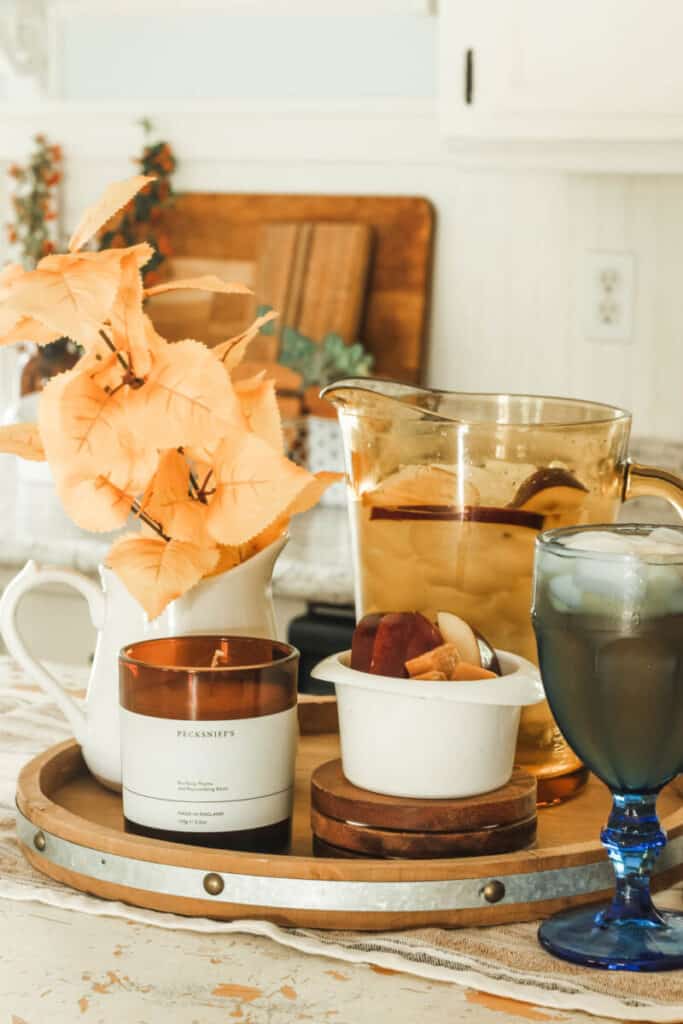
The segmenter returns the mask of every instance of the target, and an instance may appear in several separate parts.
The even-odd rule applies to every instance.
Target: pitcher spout
[[[341,379],[325,387],[320,393],[320,397],[326,399],[340,410],[369,415],[385,414],[390,408],[394,416],[422,417],[423,415],[440,417],[439,409],[442,393],[434,390],[387,379],[358,377]]]

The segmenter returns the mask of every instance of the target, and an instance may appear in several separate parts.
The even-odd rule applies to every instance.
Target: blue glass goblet
[[[566,911],[545,920],[539,930],[540,943],[553,954],[579,964],[610,969],[657,971],[683,967],[683,915],[657,911],[650,896],[650,874],[666,840],[655,811],[658,791],[683,769],[683,528],[618,525],[552,530],[538,536],[532,616],[537,639],[542,679],[552,712],[568,743],[582,760],[612,791],[613,807],[601,837],[616,875],[616,892],[611,904],[596,910],[595,905]]]

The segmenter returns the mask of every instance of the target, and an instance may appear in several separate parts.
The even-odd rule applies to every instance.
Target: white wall
[[[431,95],[414,98],[419,89],[412,78],[412,95],[401,100],[384,95],[374,100],[321,98],[313,79],[310,101],[252,100],[249,93],[233,101],[193,104],[147,98],[118,107],[80,104],[46,106],[39,110],[0,109],[0,163],[19,155],[30,133],[41,129],[66,146],[65,226],[110,179],[130,173],[129,156],[140,147],[135,118],[147,113],[173,143],[181,161],[177,187],[188,190],[328,192],[418,194],[430,197],[437,210],[437,236],[428,382],[439,386],[473,390],[516,390],[581,396],[624,405],[634,410],[636,433],[675,439],[683,438],[683,404],[681,400],[683,313],[679,280],[683,267],[683,176],[650,174],[608,175],[533,168],[525,161],[508,160],[504,151],[484,161],[467,150],[449,147],[440,136]],[[630,250],[636,257],[635,323],[631,344],[586,342],[581,325],[581,276],[586,252],[595,249]],[[425,38],[421,39],[421,90],[426,89]]]

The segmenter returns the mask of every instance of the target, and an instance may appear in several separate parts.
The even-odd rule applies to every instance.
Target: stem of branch
[[[137,500],[132,503],[132,511],[138,518],[152,529],[166,542],[170,542],[171,538],[163,530],[161,524],[149,516],[141,507]]]
[[[209,494],[215,492],[215,487],[211,492],[207,492],[207,486],[213,474],[213,469],[209,469],[201,485],[198,490],[197,496],[198,500],[205,504],[207,503],[206,500]]]
[[[200,489],[197,479],[193,471],[190,468],[189,475],[190,493],[190,497],[198,497]],[[183,456],[185,453],[184,448],[180,445],[176,451]]]
[[[129,372],[130,368],[124,356],[114,345],[112,341],[103,329],[99,329],[99,334],[111,351],[115,353],[119,362],[126,372]]]

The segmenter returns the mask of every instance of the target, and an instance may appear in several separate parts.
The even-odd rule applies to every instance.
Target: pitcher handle
[[[660,497],[665,499],[675,508],[679,515],[683,518],[683,478],[671,472],[655,467],[644,465],[628,460],[626,470],[623,495],[623,501],[638,497]]]
[[[87,601],[91,620],[96,629],[101,629],[104,623],[105,607],[104,595],[98,584],[84,575],[74,570],[40,567],[31,559],[6,587],[0,601],[0,631],[8,651],[24,670],[41,685],[44,691],[53,698],[69,723],[78,742],[83,746],[85,739],[86,721],[84,712],[66,692],[56,678],[38,661],[30,654],[18,631],[16,617],[19,603],[25,594],[36,587],[52,583],[66,584],[81,593]]]

